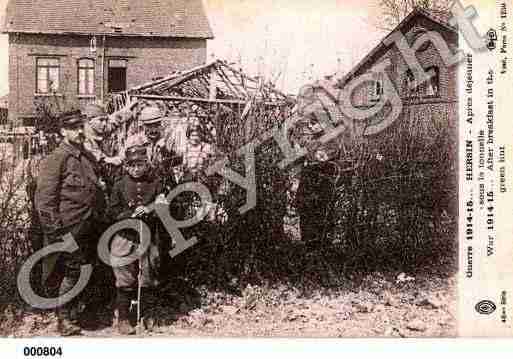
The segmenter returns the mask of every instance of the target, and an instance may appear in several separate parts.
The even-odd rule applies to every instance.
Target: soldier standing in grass
[[[118,258],[129,258],[133,261],[129,265],[119,266],[114,265],[115,284],[117,291],[116,307],[118,312],[118,332],[122,335],[134,334],[135,330],[129,320],[130,304],[136,297],[136,291],[139,284],[146,289],[159,285],[160,272],[166,255],[170,248],[164,241],[169,245],[169,239],[158,234],[164,231],[154,211],[147,207],[158,198],[162,203],[167,202],[163,194],[165,190],[163,180],[155,175],[148,158],[146,144],[141,136],[131,136],[127,141],[124,161],[126,173],[114,186],[111,197],[109,211],[112,218],[117,221],[132,218],[140,218],[151,228],[151,245],[141,257],[137,257],[136,252],[140,244],[141,240],[135,231],[123,230],[114,237],[111,244],[111,254],[114,260]],[[141,266],[141,278],[137,277]]]
[[[343,141],[348,142],[347,138],[336,138],[325,143],[320,141],[323,135],[327,134],[330,128],[337,126],[335,115],[337,112],[327,107],[318,97],[309,97],[315,94],[303,94],[299,99],[298,120],[293,130],[293,136],[296,144],[308,151],[307,156],[302,160],[299,185],[295,197],[295,206],[300,217],[301,238],[312,249],[319,249],[326,243],[328,231],[333,224],[333,206],[336,194],[336,182],[342,174],[341,170],[346,168],[347,164],[340,160],[343,149]],[[345,134],[350,131],[346,129]],[[347,174],[343,174],[348,179]]]
[[[59,253],[48,259],[45,267],[46,277],[57,278],[59,298],[73,288],[80,277],[81,265],[88,264],[94,264],[96,256],[96,247],[99,236],[97,223],[104,217],[105,203],[101,185],[95,169],[95,159],[83,148],[85,118],[79,110],[65,113],[60,117],[61,131],[63,140],[57,149],[43,161],[39,175],[35,197],[36,208],[44,232],[46,236],[45,246],[60,241],[64,235],[70,233],[79,247],[77,251],[70,253]],[[66,336],[79,334],[81,330],[72,314],[77,311],[78,297],[67,303],[60,303],[57,310],[59,331],[61,335]]]

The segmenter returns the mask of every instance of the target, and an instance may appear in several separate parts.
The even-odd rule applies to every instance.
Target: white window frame
[[[60,63],[60,59],[55,57],[49,56],[42,56],[36,58],[36,87],[36,94],[41,95],[45,95],[58,94],[60,89],[60,72],[61,68]]]
[[[96,83],[95,79],[96,73],[95,60],[90,58],[80,58],[77,62],[77,92],[79,96],[84,97],[94,97],[96,92]]]

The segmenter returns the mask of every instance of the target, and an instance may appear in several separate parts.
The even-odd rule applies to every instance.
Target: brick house
[[[144,82],[164,76],[172,72],[203,64],[206,60],[206,43],[213,35],[201,0],[57,0],[47,1],[25,0],[8,0],[4,30],[9,36],[9,120],[17,121],[33,118],[36,101],[57,97],[62,99],[66,106],[77,107],[93,101],[103,101],[108,94],[119,92]]]
[[[379,72],[373,73],[374,67],[384,61],[389,60],[391,65],[385,70],[401,99],[403,109],[398,120],[417,121],[445,121],[454,131],[457,127],[458,111],[457,76],[458,70],[457,66],[446,66],[439,52],[431,42],[424,43],[416,53],[416,58],[425,71],[433,75],[430,81],[417,85],[415,77],[395,44],[386,45],[386,39],[397,31],[402,33],[410,46],[423,34],[429,31],[436,31],[443,39],[453,53],[457,52],[458,44],[458,34],[456,29],[448,24],[448,15],[444,13],[434,13],[416,9],[409,14],[399,25],[349,72],[342,79],[337,82],[337,87],[343,88],[352,80],[365,74],[374,75],[374,80],[354,89],[352,101],[357,108],[368,109],[374,106],[384,97],[384,87]],[[382,111],[369,120],[380,124],[379,117],[387,114],[387,107]],[[356,121],[355,125],[365,123]]]

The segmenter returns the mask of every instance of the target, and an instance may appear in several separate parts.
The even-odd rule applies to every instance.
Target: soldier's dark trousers
[[[332,179],[320,164],[316,166],[309,166],[304,168],[301,174],[301,180],[298,189],[296,200],[296,205],[300,218],[301,239],[312,246],[318,246],[325,240],[333,217],[332,210],[334,186],[333,177]]]
[[[117,288],[116,305],[118,312],[118,320],[129,320],[130,308],[131,302],[135,297],[135,291],[131,288]]]
[[[72,253],[62,253],[59,257],[56,270],[61,272],[62,276],[62,280],[59,286],[59,298],[74,288],[80,277],[82,265],[95,265],[96,259],[96,255],[97,235],[94,221],[89,219],[66,229],[61,234],[71,233],[75,241],[80,248]],[[60,303],[57,312],[60,319],[76,320],[75,313],[78,313],[78,303],[87,298],[91,286],[88,282],[87,285],[77,296],[67,303]]]

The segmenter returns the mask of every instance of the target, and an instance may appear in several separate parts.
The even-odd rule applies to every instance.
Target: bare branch
[[[372,24],[378,29],[383,30],[392,30],[396,26],[412,11],[416,8],[427,10],[432,12],[436,15],[449,12],[452,0],[377,0],[376,3],[377,7],[382,11],[377,21],[373,21]]]

